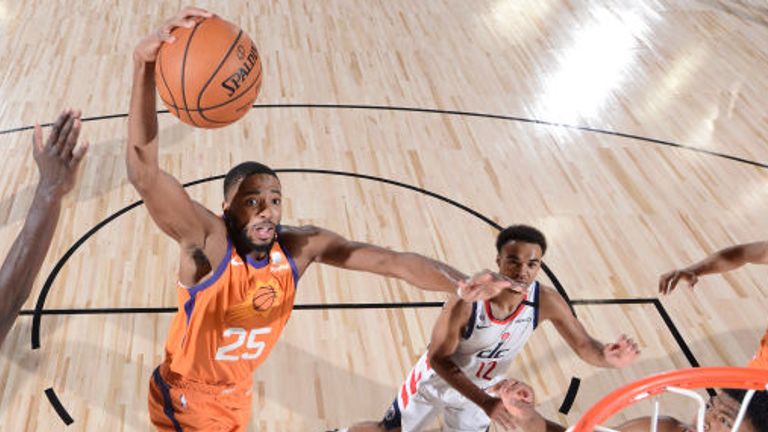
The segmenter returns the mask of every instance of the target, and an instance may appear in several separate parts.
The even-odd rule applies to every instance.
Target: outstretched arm
[[[158,161],[158,125],[156,107],[154,68],[159,49],[163,43],[173,43],[174,39],[169,32],[176,27],[192,27],[196,17],[207,17],[212,15],[204,10],[193,8],[186,8],[164,24],[159,30],[143,39],[135,48],[133,82],[128,121],[128,140],[126,161],[128,178],[141,196],[152,218],[161,230],[181,244],[190,248],[202,248],[211,229],[210,226],[217,217],[198,204],[194,203],[178,181],[173,177],[160,169]]]
[[[394,277],[425,290],[456,293],[458,288],[463,299],[469,301],[482,297],[486,298],[494,295],[500,290],[512,286],[511,282],[490,272],[481,272],[468,280],[465,274],[448,265],[415,253],[399,252],[366,243],[350,241],[335,233],[318,227],[308,226],[294,229],[294,235],[301,237],[301,243],[306,242],[306,246],[302,246],[301,254],[308,263],[314,261],[352,270],[365,271],[389,277]]]
[[[567,343],[581,359],[594,366],[610,368],[621,368],[631,363],[639,353],[637,344],[625,335],[621,335],[615,343],[604,344],[590,336],[584,327],[572,313],[564,299],[552,287],[542,287],[540,291],[540,297],[541,316],[543,320],[550,320]]]
[[[88,143],[77,144],[81,125],[79,111],[68,109],[62,113],[54,124],[45,145],[43,145],[41,126],[36,125],[33,137],[33,154],[40,173],[40,178],[25,222],[0,269],[0,346],[14,322],[23,304],[29,296],[34,281],[48,252],[58,220],[63,197],[74,187],[79,165],[88,148]]]
[[[659,282],[659,293],[667,294],[674,290],[680,281],[686,281],[692,288],[698,281],[698,277],[703,275],[727,272],[747,264],[768,264],[768,240],[754,243],[742,244],[723,249],[688,267],[668,272],[661,276]]]

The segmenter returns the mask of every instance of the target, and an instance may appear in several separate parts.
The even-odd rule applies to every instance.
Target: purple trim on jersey
[[[279,240],[279,235],[283,229],[282,225],[278,225],[276,229],[278,236],[278,243],[283,253],[286,257],[292,269],[294,282],[294,289],[296,289],[298,284],[299,279],[299,275],[297,267],[291,255],[288,250]]]
[[[156,385],[160,388],[163,399],[163,412],[171,422],[176,432],[183,432],[182,428],[175,416],[171,397],[169,387],[162,378],[159,372],[159,366],[153,373],[153,379]]]
[[[186,315],[186,322],[188,326],[195,304],[196,295],[200,292],[211,286],[213,284],[218,280],[227,268],[231,259],[232,249],[231,239],[227,238],[227,247],[224,259],[219,264],[214,274],[209,278],[203,282],[187,289],[190,298],[184,303],[184,308]]]
[[[472,306],[472,310],[470,318],[467,324],[461,334],[462,338],[466,340],[470,338],[473,332],[475,324],[477,317],[477,311],[478,303],[473,301]]]
[[[280,244],[280,246],[290,265],[293,273],[294,288],[297,288],[298,283],[299,279],[299,276],[297,267],[292,257],[288,251],[287,248]]]
[[[246,261],[247,259],[248,264],[257,269],[259,269],[263,268],[267,265],[269,264],[270,257],[270,253],[268,252],[265,258],[262,259],[258,261],[255,260],[249,255],[246,256]]]

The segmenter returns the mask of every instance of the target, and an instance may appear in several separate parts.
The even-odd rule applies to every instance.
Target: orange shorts
[[[217,387],[189,382],[179,378],[168,380],[170,374],[165,363],[155,370],[150,380],[149,397],[149,410],[151,423],[160,431],[216,431],[243,432],[247,430],[251,412],[251,402],[250,389]]]
[[[748,367],[760,368],[764,369],[768,369],[768,331],[767,331],[761,342],[761,345],[757,353],[753,359],[749,362]]]

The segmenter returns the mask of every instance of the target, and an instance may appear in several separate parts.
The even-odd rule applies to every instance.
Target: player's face
[[[709,399],[705,416],[705,431],[712,432],[727,432],[731,430],[737,416],[740,406],[740,401],[737,401],[727,394],[720,394]],[[752,425],[745,419],[742,423],[739,429],[740,432],[754,432]]]
[[[231,235],[237,236],[239,241],[247,245],[256,252],[268,252],[276,237],[276,230],[281,218],[281,185],[276,177],[266,174],[256,174],[244,178],[224,203],[224,210],[228,220]]]
[[[541,248],[538,244],[519,241],[511,240],[502,247],[497,259],[500,273],[520,283],[527,285],[533,282],[537,275],[541,265],[542,252]]]

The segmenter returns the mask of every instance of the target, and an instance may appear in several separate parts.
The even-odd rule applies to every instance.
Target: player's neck
[[[512,290],[505,290],[489,300],[490,305],[494,316],[506,316],[512,313],[520,304],[525,298],[524,294],[511,291]]]
[[[242,241],[241,239],[235,238],[233,242],[238,254],[239,255],[244,258],[247,256],[253,260],[257,262],[265,259],[268,255],[271,248],[271,244],[268,250],[259,249],[255,249],[246,242]]]
[[[268,251],[252,251],[248,253],[248,256],[255,261],[261,261],[265,259],[268,255]]]

